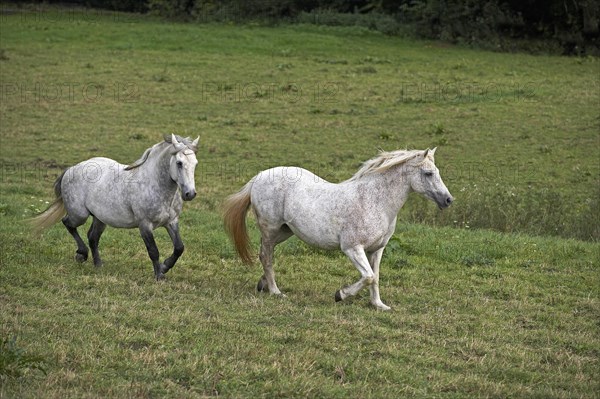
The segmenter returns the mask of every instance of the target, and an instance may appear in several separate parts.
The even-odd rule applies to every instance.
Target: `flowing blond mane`
[[[394,166],[402,164],[413,159],[424,152],[421,150],[396,150],[394,151],[382,151],[376,157],[364,162],[362,166],[349,180],[349,181],[358,179],[367,175],[371,174],[384,172]]]

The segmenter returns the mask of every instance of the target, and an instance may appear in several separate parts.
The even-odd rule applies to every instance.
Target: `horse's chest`
[[[157,227],[163,226],[169,223],[174,219],[178,217],[182,209],[182,201],[175,198],[170,201],[158,200],[160,201],[149,201],[145,207],[145,217]]]
[[[343,235],[347,245],[353,246],[358,245],[362,245],[366,251],[375,251],[385,246],[393,233],[395,226],[395,220],[391,221],[383,217],[375,217],[369,214],[362,214],[362,218],[355,215],[354,220],[350,220],[343,229]]]

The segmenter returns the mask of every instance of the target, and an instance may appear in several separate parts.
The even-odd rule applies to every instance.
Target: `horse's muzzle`
[[[192,189],[193,190],[188,190],[182,191],[182,199],[185,201],[190,201],[195,198],[196,194],[196,191]]]
[[[454,200],[453,196],[449,194],[448,195],[437,201],[436,201],[438,206],[440,210],[443,209],[444,209],[450,206]]]

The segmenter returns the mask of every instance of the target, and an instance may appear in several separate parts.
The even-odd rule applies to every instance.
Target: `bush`
[[[566,2],[555,0],[550,1],[540,0],[511,0],[507,1],[493,0],[480,1],[472,0],[419,0],[415,1],[403,1],[399,9],[398,18],[402,23],[412,26],[411,30],[419,37],[454,42],[463,42],[506,50],[512,47],[509,39],[534,39],[539,43],[540,39],[559,43],[563,54],[574,55],[588,54],[600,55],[599,38],[600,4],[592,0],[577,0]]]
[[[126,12],[133,12],[144,13],[148,11],[148,0],[72,0],[39,0],[37,1],[33,0],[29,3],[58,4],[61,6],[68,5],[75,5],[81,7],[85,7],[110,10]],[[24,3],[21,1],[17,0],[13,0],[14,3]]]
[[[170,19],[180,19],[203,22],[216,21],[248,22],[253,20],[268,21],[276,21],[288,19],[294,16],[299,12],[300,8],[296,3],[302,2],[291,0],[220,0],[149,0],[149,8],[151,12]]]
[[[168,19],[189,19],[191,16],[196,6],[196,0],[148,0],[148,7],[151,12]]]
[[[361,27],[381,32],[390,35],[398,35],[401,31],[401,24],[392,16],[376,12],[364,14],[356,13],[341,13],[336,11],[326,10],[314,10],[309,12],[301,12],[295,20],[299,23],[306,23],[318,25],[335,26],[352,26]]]
[[[509,10],[506,6],[501,6],[493,1],[483,2],[472,0],[449,1],[440,0],[436,1],[420,1],[402,5],[400,17],[403,22],[414,25],[414,30],[417,36],[432,39],[437,39],[450,42],[465,41],[471,43],[497,43],[502,32],[513,26],[521,26],[523,22],[522,18]]]

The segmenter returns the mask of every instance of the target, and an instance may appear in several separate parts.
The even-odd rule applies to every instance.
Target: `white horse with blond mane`
[[[258,291],[268,290],[271,294],[282,295],[276,283],[273,268],[274,247],[295,234],[308,244],[325,249],[341,249],[350,259],[362,276],[358,281],[337,291],[335,295],[336,302],[355,295],[367,285],[370,290],[370,301],[377,309],[387,310],[391,309],[381,301],[379,291],[379,267],[383,251],[394,231],[398,212],[413,190],[434,201],[440,209],[446,208],[453,202],[453,198],[443,182],[434,161],[434,150],[422,150],[382,152],[379,156],[364,163],[361,169],[350,179],[338,184],[327,182],[305,169],[294,167],[278,167],[262,171],[248,182],[239,192],[229,197],[225,204],[224,223],[238,254],[245,263],[253,263],[245,221],[247,212],[252,205],[261,234],[260,260],[265,271],[257,286]]]

